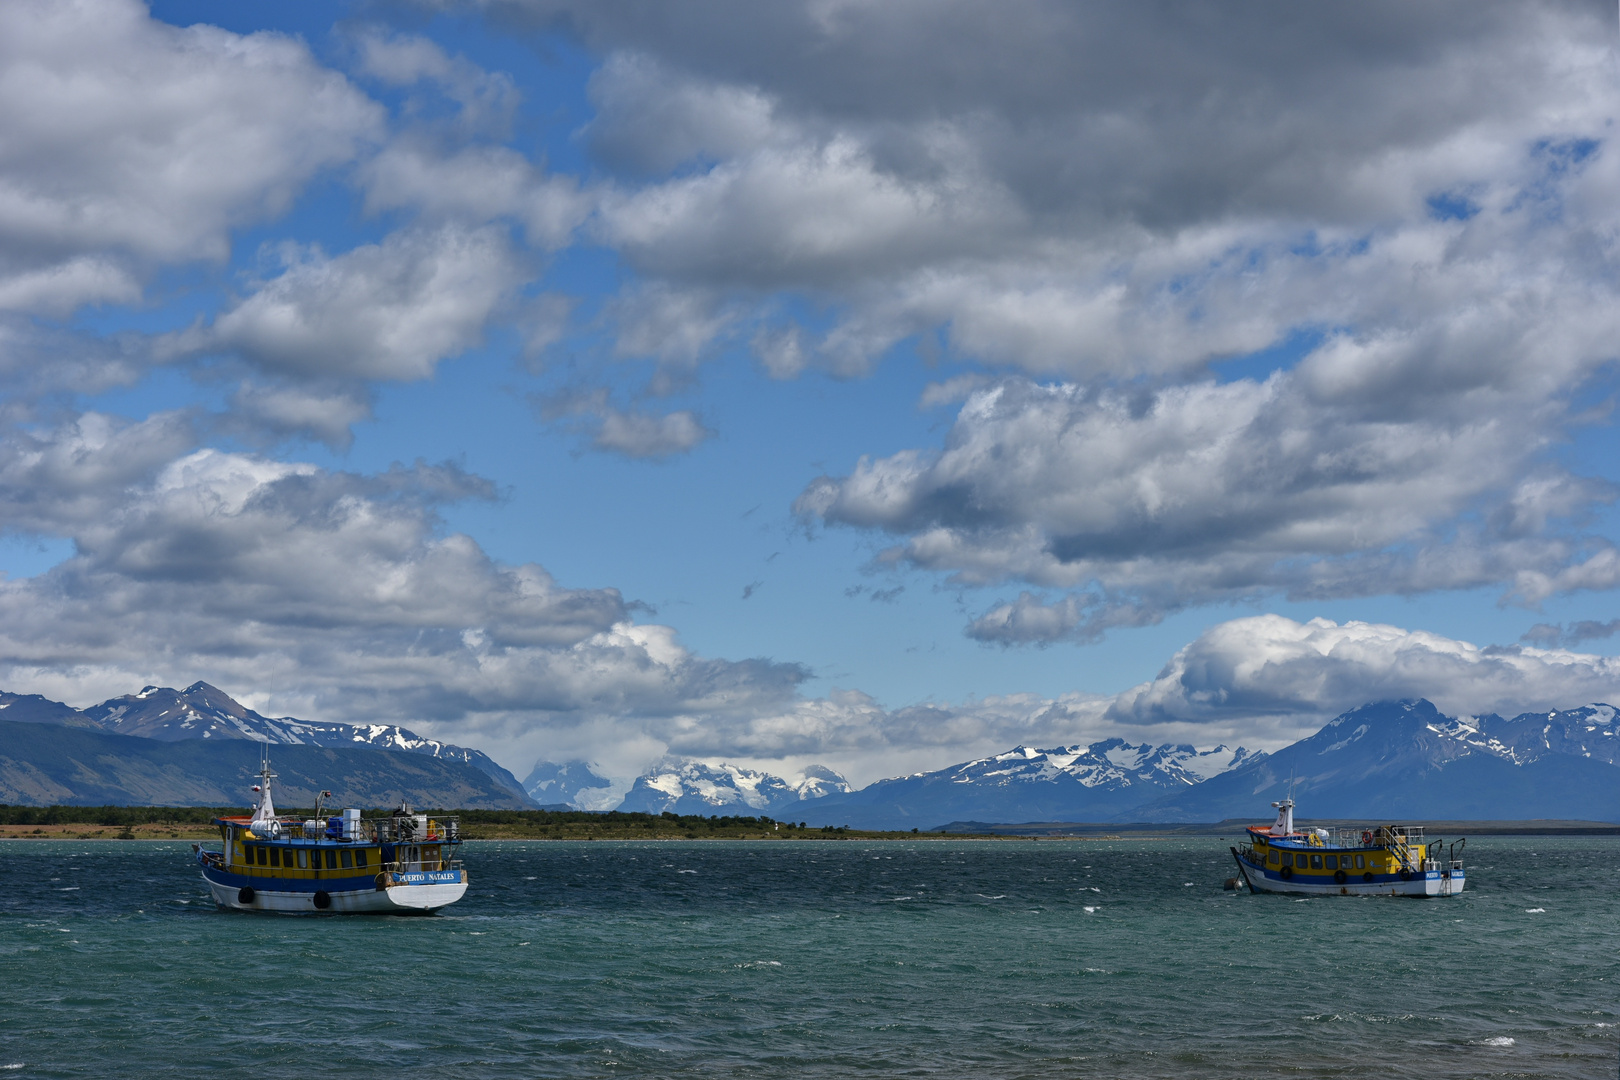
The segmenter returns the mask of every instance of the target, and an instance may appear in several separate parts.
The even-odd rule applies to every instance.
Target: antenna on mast
[[[269,757],[269,741],[265,740],[261,745],[261,765],[259,773],[260,783],[254,787],[259,793],[259,800],[250,822],[250,828],[264,827],[273,835],[279,834],[280,827],[272,801],[271,782],[276,776],[271,769]]]

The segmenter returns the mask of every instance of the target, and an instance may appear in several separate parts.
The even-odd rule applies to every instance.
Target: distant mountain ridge
[[[1092,743],[1044,749],[1020,746],[1008,752],[910,776],[881,780],[861,790],[808,802],[799,812],[809,824],[843,824],[867,828],[931,828],[949,821],[967,819],[997,822],[1106,820],[1177,789],[1195,786],[1230,770],[1265,759],[1265,753],[1221,745],[1205,751],[1186,744],[1132,744],[1116,737]]]
[[[187,739],[165,741],[61,724],[0,720],[0,803],[15,805],[112,805],[251,806],[259,756],[258,746],[243,739]],[[518,809],[531,805],[488,775],[462,761],[360,746],[282,745],[273,752],[277,803],[283,807],[312,806],[321,789],[334,792],[327,805],[384,808],[406,801],[420,807]]]
[[[782,812],[797,813],[802,804],[851,791],[848,783],[839,773],[821,766],[812,766],[805,770],[805,780],[796,785],[771,774],[727,764],[711,765],[696,761],[663,762],[637,778],[618,810],[631,812],[753,816]]]
[[[337,722],[311,722],[291,717],[269,718],[243,706],[218,688],[200,680],[183,690],[153,686],[79,710],[37,695],[0,694],[0,720],[57,724],[167,742],[198,740],[249,740],[283,746],[359,747],[409,753],[463,763],[485,774],[516,797],[518,806],[531,805],[524,788],[510,772],[480,751],[419,736],[396,724],[351,725]]]
[[[1425,699],[1366,704],[1336,717],[1313,735],[1267,757],[1137,808],[1121,819],[1152,822],[1215,821],[1236,817],[1265,817],[1270,802],[1284,796],[1291,782],[1301,818],[1571,819],[1620,821],[1620,727],[1614,707],[1600,703],[1573,709],[1526,713],[1508,720],[1493,714],[1476,717],[1448,717]]]

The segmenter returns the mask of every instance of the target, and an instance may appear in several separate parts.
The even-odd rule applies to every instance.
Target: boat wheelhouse
[[[1271,805],[1279,811],[1274,825],[1248,827],[1249,844],[1230,848],[1249,890],[1310,895],[1452,896],[1462,892],[1467,879],[1460,855],[1467,840],[1455,840],[1447,848],[1443,840],[1427,838],[1421,825],[1381,825],[1358,828],[1296,830],[1293,818],[1294,803],[1291,797]]]
[[[339,816],[322,816],[319,799],[312,818],[277,816],[270,788],[275,777],[266,758],[261,766],[258,803],[251,817],[214,818],[224,847],[216,852],[193,845],[204,878],[217,904],[225,909],[306,913],[430,913],[462,898],[469,880],[457,853],[461,842],[458,818],[416,814],[403,805],[386,818],[366,819],[358,809],[345,809]]]

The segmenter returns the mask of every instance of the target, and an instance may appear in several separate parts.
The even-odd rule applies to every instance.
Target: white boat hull
[[[229,910],[309,914],[366,913],[422,914],[436,911],[461,899],[468,887],[465,872],[460,874],[461,881],[418,884],[392,884],[379,888],[334,890],[327,893],[330,902],[326,908],[317,907],[315,892],[307,889],[279,889],[251,884],[251,896],[245,900],[241,884],[213,879],[206,870],[202,875],[219,907]]]

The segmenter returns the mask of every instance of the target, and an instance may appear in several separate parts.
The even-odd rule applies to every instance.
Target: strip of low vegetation
[[[462,835],[469,840],[502,839],[617,840],[638,839],[754,839],[803,840],[896,838],[930,834],[860,830],[839,826],[810,827],[803,823],[781,822],[766,816],[718,816],[580,811],[428,810],[429,815],[454,815],[460,819]],[[209,823],[214,817],[247,815],[249,808],[86,806],[27,807],[0,805],[0,836],[102,838],[112,833],[125,838],[170,837],[193,839],[215,835]],[[282,816],[299,817],[313,813],[313,809],[285,808]],[[387,816],[389,809],[374,809],[367,816]]]
[[[470,839],[803,839],[892,838],[911,835],[917,832],[882,832],[850,829],[842,826],[808,827],[802,823],[780,822],[766,816],[711,816],[620,812],[459,810],[463,834]]]

